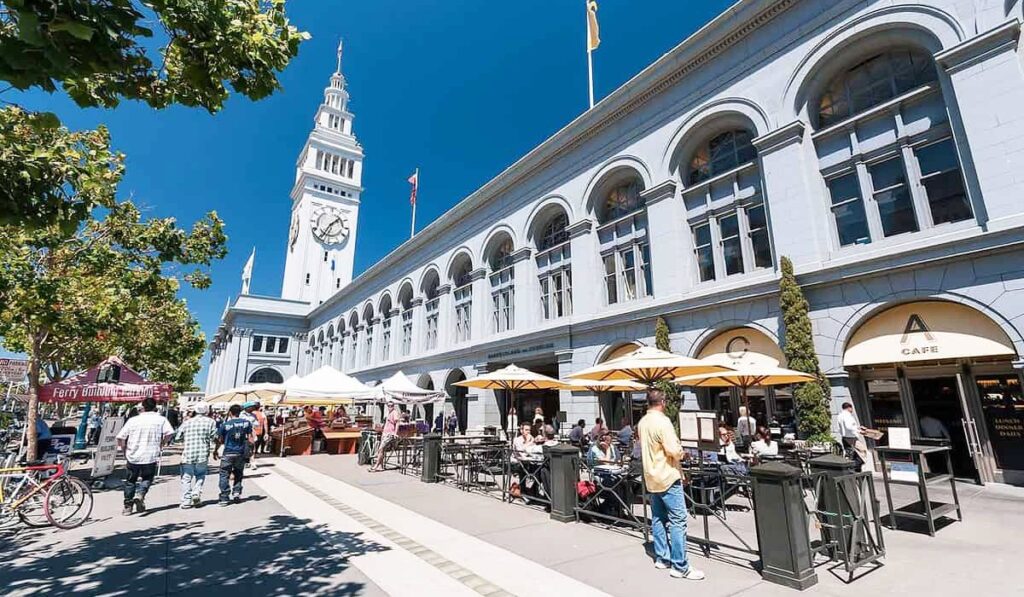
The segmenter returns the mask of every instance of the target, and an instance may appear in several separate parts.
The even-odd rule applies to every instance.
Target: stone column
[[[469,273],[472,281],[472,317],[470,338],[472,342],[483,340],[491,334],[491,299],[489,286],[486,279],[486,268],[479,268]]]
[[[567,231],[570,238],[572,288],[572,314],[596,314],[603,306],[604,283],[602,265],[591,233],[593,226],[593,220],[584,218],[568,226]]]
[[[936,61],[948,76],[948,81],[941,82],[976,219],[990,230],[998,230],[1021,225],[1024,220],[1020,202],[1024,189],[1024,131],[1024,71],[1018,51],[1020,22],[1014,20],[937,54]]]
[[[811,184],[808,176],[817,175],[816,153],[812,142],[807,138],[804,122],[796,121],[754,139],[753,143],[759,154],[762,190],[775,263],[783,255],[791,258],[795,266],[819,261],[828,253],[830,229],[833,225],[828,219],[828,199],[823,194],[824,184]],[[800,218],[791,216],[800,213]]]
[[[449,347],[453,344],[454,326],[454,310],[451,284],[443,284],[437,288],[438,298],[438,349],[444,349]]]
[[[425,316],[424,301],[422,297],[415,297],[410,302],[412,313],[412,327],[410,353],[410,357],[421,354],[425,351]]]
[[[387,358],[387,362],[393,362],[400,356],[401,336],[401,326],[400,309],[394,308],[388,315],[391,322],[391,341]]]
[[[514,307],[514,330],[526,330],[535,328],[540,321],[539,308],[539,284],[535,265],[531,257],[534,251],[528,247],[522,247],[511,254],[514,270],[515,283],[513,309]]]
[[[685,211],[676,191],[676,181],[668,180],[644,191],[641,195],[645,202],[647,213],[647,224],[654,296],[662,297],[680,295],[691,286],[693,261],[684,257],[692,254],[692,243],[688,241],[688,235],[679,233],[685,229]]]

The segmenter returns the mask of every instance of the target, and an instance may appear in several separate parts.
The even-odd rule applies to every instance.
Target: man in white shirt
[[[746,406],[739,406],[739,416],[736,427],[736,431],[741,439],[741,443],[745,445],[749,444],[757,428],[757,423],[755,418],[748,415],[748,410]]]
[[[124,450],[127,463],[124,487],[124,515],[130,515],[133,511],[133,505],[138,512],[145,512],[145,496],[155,476],[163,445],[169,442],[174,432],[173,428],[165,417],[156,412],[156,401],[152,398],[146,398],[142,403],[143,413],[128,419],[116,437],[119,450]]]
[[[864,461],[857,448],[857,442],[864,442],[861,435],[863,428],[857,420],[851,403],[846,402],[842,404],[842,409],[837,418],[837,422],[842,442],[848,457],[852,459],[856,464],[856,471],[860,472],[863,465]]]

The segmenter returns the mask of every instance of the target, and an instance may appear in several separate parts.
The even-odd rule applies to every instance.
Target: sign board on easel
[[[719,437],[717,427],[717,413],[713,411],[696,411],[679,411],[681,445],[685,448],[696,449],[702,451],[715,452],[719,451]]]
[[[117,453],[116,436],[124,424],[124,420],[120,417],[106,417],[103,421],[97,448],[94,458],[94,463],[91,476],[95,478],[105,477],[111,474],[114,470]]]

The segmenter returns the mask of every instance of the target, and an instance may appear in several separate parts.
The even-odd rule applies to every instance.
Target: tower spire
[[[339,38],[339,43],[337,49],[337,66],[336,73],[341,75],[342,69],[343,42],[343,38]]]

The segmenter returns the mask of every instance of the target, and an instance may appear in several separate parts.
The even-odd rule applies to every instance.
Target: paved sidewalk
[[[723,551],[706,558],[691,545],[690,562],[708,573],[708,580],[698,583],[675,580],[662,571],[655,570],[640,538],[586,524],[564,524],[551,521],[544,512],[457,490],[451,486],[420,483],[418,478],[393,472],[371,473],[356,465],[355,457],[321,455],[287,459],[289,475],[299,466],[316,471],[437,522],[524,557],[610,594],[626,596],[691,592],[706,596],[758,595],[796,595],[795,591],[761,581],[749,558]],[[963,484],[959,489],[965,521],[947,524],[934,538],[917,532],[883,530],[888,553],[883,566],[846,585],[843,570],[825,562],[817,567],[819,583],[803,595],[962,595],[982,591],[990,595],[1024,595],[1018,576],[1011,572],[1024,548],[1024,489],[993,485],[984,488]],[[754,538],[752,515],[730,513],[730,521],[745,540]],[[712,528],[712,539],[736,541],[720,528]],[[906,488],[900,488],[897,505],[911,500]],[[931,499],[946,499],[944,493],[936,488]],[[699,524],[690,518],[690,533],[698,532]],[[314,475],[304,478],[323,485]],[[541,584],[536,594],[546,594]],[[878,493],[884,507],[884,493]]]
[[[203,508],[179,510],[179,486],[175,466],[168,466],[166,457],[163,473],[147,497],[148,512],[125,517],[121,514],[122,496],[119,490],[96,492],[92,520],[76,530],[64,531],[45,529],[17,533],[0,532],[0,549],[5,561],[0,566],[0,594],[13,596],[78,594],[87,595],[264,595],[382,595],[386,594],[348,561],[347,554],[370,551],[376,547],[357,535],[336,535],[288,512],[259,489],[253,477],[246,480],[243,502],[229,507],[216,506],[217,481],[215,468],[206,481]],[[254,478],[265,474],[257,469]]]

